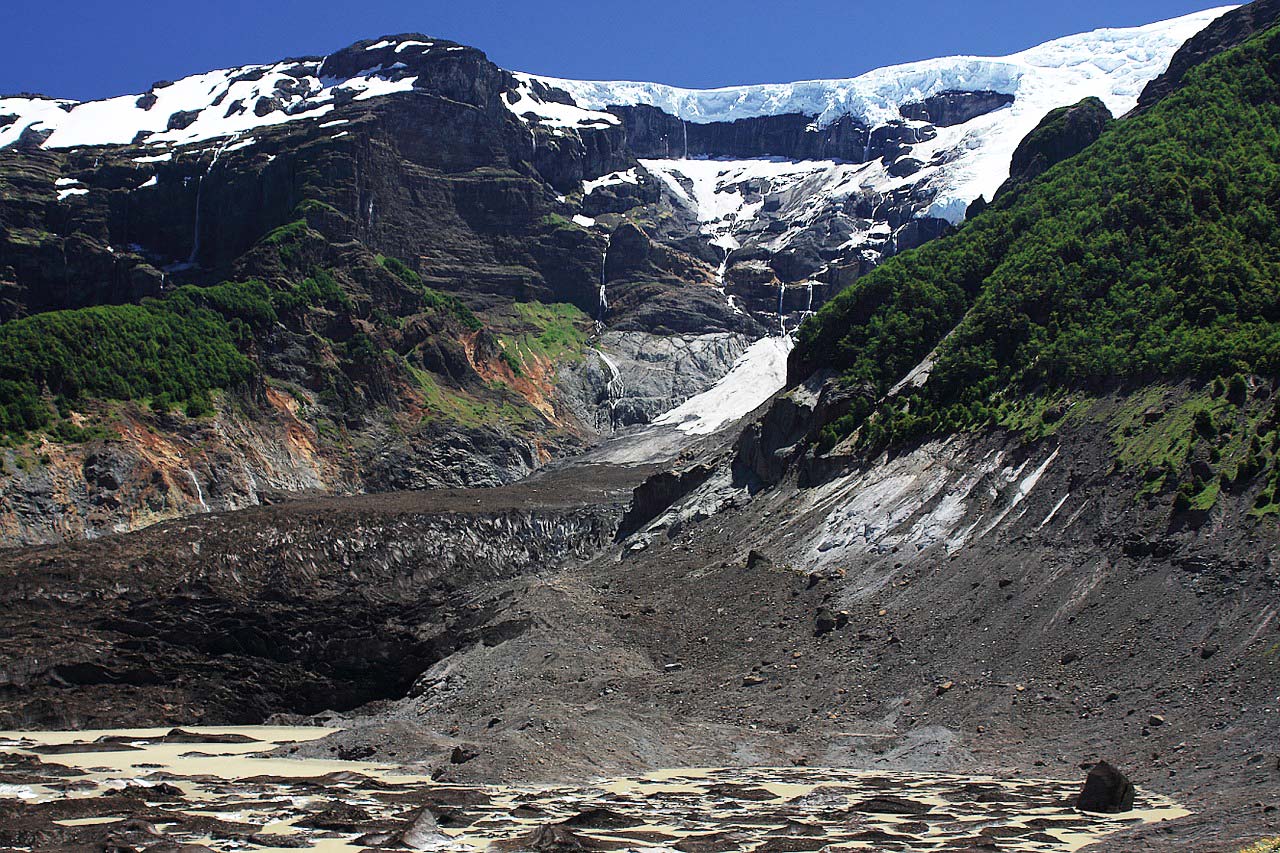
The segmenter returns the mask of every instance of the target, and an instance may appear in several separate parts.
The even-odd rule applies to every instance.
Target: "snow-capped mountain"
[[[975,198],[990,198],[1008,175],[1012,151],[1049,110],[1096,96],[1116,115],[1133,108],[1144,86],[1165,69],[1178,46],[1233,7],[1225,6],[1142,27],[1103,30],[1062,38],[1004,58],[950,57],[879,69],[855,78],[692,90],[652,83],[576,81],[498,70],[475,48],[413,34],[360,42],[333,55],[221,70],[154,85],[147,93],[84,103],[28,96],[0,98],[0,148],[15,145],[61,150],[98,146],[134,146],[139,165],[252,149],[276,128],[304,123],[341,137],[354,111],[416,95],[441,96],[483,108],[493,122],[509,124],[503,146],[554,189],[564,218],[606,236],[626,217],[643,225],[649,236],[694,256],[734,311],[744,309],[773,329],[789,329],[838,290],[891,254],[919,245],[962,221]],[[77,182],[59,188],[62,201],[88,191]],[[602,288],[597,313],[608,313],[607,293]]]
[[[690,90],[649,83],[575,81],[517,74],[524,94],[537,85],[568,94],[581,112],[579,128],[613,112],[628,117],[637,108],[651,108],[677,120],[665,133],[666,156],[641,159],[641,165],[694,217],[707,240],[726,254],[721,276],[731,291],[763,308],[776,292],[779,314],[811,312],[816,285],[821,302],[830,282],[815,284],[834,260],[854,257],[854,274],[895,251],[913,246],[962,221],[970,204],[980,196],[990,199],[1008,175],[1014,148],[1050,110],[1096,96],[1117,116],[1132,109],[1146,84],[1165,70],[1174,52],[1189,38],[1233,7],[1222,7],[1138,28],[1101,30],[1060,39],[1004,58],[956,57],[882,68],[852,79]],[[803,119],[803,134],[820,141],[807,151],[761,150],[758,157],[718,156],[710,126],[731,127],[790,116]],[[529,120],[565,122],[567,106],[549,102]],[[783,265],[764,262],[784,254],[795,260]],[[633,173],[619,173],[605,181],[634,180]]]
[[[649,83],[580,81],[516,75],[570,93],[575,103],[595,116],[611,107],[649,105],[690,124],[712,124],[774,116],[802,115],[811,120],[807,130],[814,134],[846,118],[872,129],[904,122],[913,127],[938,126],[938,134],[913,146],[910,155],[928,165],[919,172],[895,178],[886,168],[833,170],[824,184],[831,191],[854,184],[888,191],[925,180],[938,191],[926,214],[958,223],[970,203],[980,195],[990,197],[1008,175],[1008,162],[1015,146],[1049,110],[1093,96],[1101,99],[1116,116],[1132,109],[1146,84],[1166,68],[1174,52],[1190,37],[1236,6],[1225,6],[1137,28],[1100,30],[1062,38],[1003,58],[950,57],[877,69],[855,78],[694,90]],[[998,109],[943,128],[944,121],[929,121],[929,100],[959,93],[992,93],[1011,96],[1007,109]],[[776,181],[780,170],[764,164],[755,174]],[[735,166],[729,177],[739,180],[751,175],[751,170]],[[700,170],[696,165],[684,173],[697,184]],[[687,160],[679,140],[672,140],[674,151]],[[722,200],[716,222],[729,215]],[[814,172],[829,168],[815,165]]]

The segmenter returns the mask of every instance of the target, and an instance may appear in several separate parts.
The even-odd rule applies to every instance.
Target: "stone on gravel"
[[[428,808],[423,808],[415,817],[409,827],[401,834],[400,841],[403,845],[415,850],[422,850],[438,847],[448,842],[449,838],[441,831],[434,813]]]
[[[1136,791],[1130,780],[1116,768],[1103,760],[1090,770],[1077,801],[1077,807],[1080,811],[1111,814],[1133,810]]]
[[[344,803],[335,803],[299,822],[298,825],[303,827],[337,831],[356,831],[363,825],[372,821],[372,815],[362,807]]]
[[[457,765],[464,764],[480,756],[479,751],[471,747],[460,745],[454,748],[450,756],[450,763]]]

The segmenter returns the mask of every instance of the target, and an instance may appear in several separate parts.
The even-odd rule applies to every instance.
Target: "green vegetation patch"
[[[519,429],[528,429],[540,425],[543,421],[540,414],[517,395],[509,394],[500,386],[492,389],[496,399],[480,399],[461,391],[449,389],[441,385],[433,374],[404,360],[403,365],[423,393],[425,404],[429,412],[423,419],[449,422],[469,427],[478,427],[502,424]]]
[[[210,392],[244,383],[255,373],[255,365],[242,351],[253,325],[275,319],[268,290],[261,282],[227,283],[211,288],[182,287],[164,300],[146,300],[140,305],[101,306],[45,313],[0,324],[0,433],[17,435],[53,424],[58,414],[52,400],[76,401],[85,398],[158,401],[158,406],[182,405],[195,415],[211,411]]]
[[[484,325],[470,308],[457,297],[431,288],[424,284],[420,275],[399,259],[379,254],[375,258],[381,266],[406,284],[419,290],[423,309],[429,312],[452,315],[471,331],[479,331]]]
[[[293,285],[290,289],[272,292],[271,301],[276,310],[282,313],[303,311],[312,307],[326,306],[339,308],[349,311],[354,307],[350,297],[342,288],[332,274],[326,270],[317,270],[312,275]]]
[[[552,363],[581,360],[592,325],[589,317],[574,305],[566,303],[545,304],[540,302],[514,303],[503,319],[505,324],[519,330],[501,333],[499,337],[504,347],[504,358],[517,374],[521,374],[524,362],[529,359],[541,359]]]

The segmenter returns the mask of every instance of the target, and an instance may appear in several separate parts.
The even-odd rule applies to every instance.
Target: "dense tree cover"
[[[274,321],[275,315],[267,288],[259,281],[204,288],[183,287],[164,299],[149,299],[138,305],[101,306],[40,314],[0,324],[0,432],[14,434],[46,426],[56,417],[50,398],[74,401],[84,397],[125,400],[149,399],[159,408],[181,404],[194,416],[209,411],[209,392],[232,387],[252,377],[255,364],[242,352],[251,339],[251,327]]]
[[[259,281],[229,282],[213,286],[183,286],[161,299],[147,299],[136,305],[102,306],[44,313],[0,324],[0,437],[46,428],[58,436],[70,427],[64,416],[68,406],[86,398],[147,401],[159,411],[181,406],[191,417],[212,413],[211,392],[240,385],[254,375],[258,367],[248,355],[255,337],[285,316],[296,316],[319,306],[352,311],[352,300],[330,270],[319,269],[288,288],[272,289]],[[420,310],[450,316],[472,331],[482,327],[480,319],[456,297],[425,287],[417,274],[395,258],[377,258],[383,267],[420,292]],[[360,336],[343,351],[351,361],[376,360],[381,351],[366,336]]]
[[[1001,396],[1023,394],[1048,386],[1087,386],[1101,381],[1255,373],[1275,376],[1280,366],[1280,32],[1275,29],[1202,65],[1188,76],[1188,85],[1139,118],[1115,123],[1084,153],[1056,166],[1020,192],[1004,197],[952,236],[891,260],[844,292],[800,329],[795,370],[834,366],[848,382],[870,386],[877,398],[936,347],[936,363],[928,383],[867,421],[876,404],[865,402],[827,430],[828,439],[839,438],[867,422],[864,441],[880,442],[989,422]]]

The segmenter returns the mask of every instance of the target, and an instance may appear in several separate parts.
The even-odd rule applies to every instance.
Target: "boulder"
[[[815,636],[823,636],[848,625],[850,617],[846,611],[834,612],[827,607],[818,608],[815,618]]]
[[[411,849],[418,850],[435,848],[448,843],[448,837],[440,831],[440,827],[434,814],[429,808],[424,807],[414,818],[408,829],[401,834],[400,841],[403,845]]]
[[[1112,814],[1133,810],[1136,791],[1130,780],[1121,771],[1105,761],[1098,763],[1090,770],[1077,800],[1076,806],[1080,811],[1097,813]]]
[[[878,795],[855,804],[850,807],[850,811],[856,813],[882,814],[893,815],[921,815],[929,812],[932,808],[929,804],[893,795]]]

